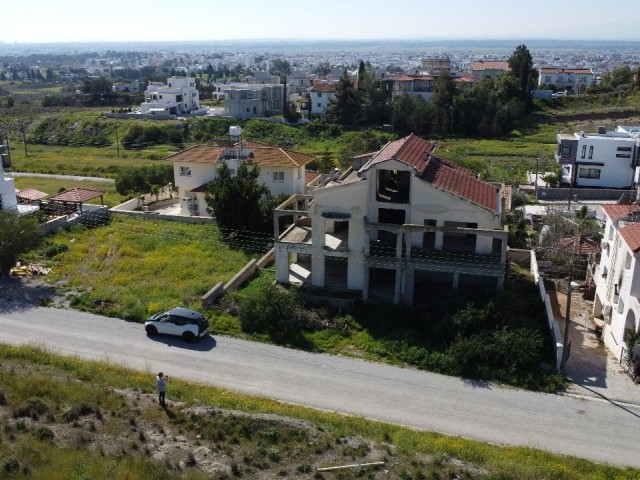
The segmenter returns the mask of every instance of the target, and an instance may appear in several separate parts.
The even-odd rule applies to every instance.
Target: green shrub
[[[302,308],[295,290],[288,290],[276,285],[265,285],[252,296],[243,300],[239,308],[239,320],[243,331],[253,333],[267,333],[274,339],[285,340],[298,334],[303,323]]]
[[[27,417],[36,418],[41,415],[48,411],[49,407],[47,403],[42,399],[38,397],[31,397],[26,400],[24,404],[15,409],[13,413],[14,417]]]

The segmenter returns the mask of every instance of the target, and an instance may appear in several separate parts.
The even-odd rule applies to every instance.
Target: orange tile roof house
[[[175,185],[178,189],[181,209],[181,215],[210,216],[206,211],[207,206],[205,198],[208,183],[216,178],[218,169],[224,162],[235,172],[243,162],[260,168],[259,182],[266,184],[273,195],[305,193],[305,168],[315,157],[286,149],[250,141],[242,141],[238,139],[228,146],[212,145],[198,145],[166,158],[173,161]]]
[[[341,181],[330,182],[326,187],[315,190],[313,196],[296,195],[274,210],[274,218],[294,216],[294,226],[281,233],[276,220],[276,281],[283,283],[309,283],[317,287],[353,291],[364,299],[376,297],[397,303],[413,304],[428,298],[430,285],[434,282],[455,287],[479,284],[499,289],[504,285],[508,231],[504,219],[508,198],[506,186],[482,182],[473,171],[436,156],[437,144],[410,135],[386,145],[372,156],[359,170]]]
[[[478,81],[486,79],[494,79],[503,74],[511,71],[508,61],[488,61],[480,60],[472,62],[472,77]]]

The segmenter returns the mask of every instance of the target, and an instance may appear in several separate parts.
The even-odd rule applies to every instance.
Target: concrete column
[[[319,287],[325,287],[325,259],[324,255],[320,252],[313,252],[311,259],[312,264],[311,267],[311,275],[312,285]]]
[[[414,304],[415,284],[415,269],[410,267],[405,269],[404,274],[403,303],[410,306]]]
[[[454,288],[458,288],[459,284],[459,274],[458,272],[454,272],[453,275],[453,283],[452,287]]]
[[[504,276],[501,276],[497,278],[497,289],[499,290],[503,290],[504,286]]]
[[[395,268],[395,283],[394,300],[394,304],[399,304],[401,299],[402,285],[402,268],[398,266],[398,267]]]
[[[279,245],[276,245],[275,254],[276,281],[283,284],[289,284],[289,258],[287,249],[283,246]]]
[[[364,261],[363,268],[364,273],[363,282],[363,289],[362,287],[363,295],[363,300],[368,300],[369,296],[369,280],[370,272],[369,265],[365,262]]]
[[[436,232],[435,234],[434,245],[434,249],[437,250],[442,250],[443,246],[443,239],[444,235],[443,232]]]
[[[404,236],[400,233],[398,233],[396,237],[396,257],[401,259],[402,255],[402,245]]]

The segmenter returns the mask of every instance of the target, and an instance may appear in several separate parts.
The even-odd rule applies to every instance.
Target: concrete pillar
[[[503,290],[504,286],[504,277],[503,275],[497,278],[497,289],[499,290]]]
[[[365,261],[363,264],[363,270],[364,274],[363,281],[363,285],[362,289],[363,293],[363,299],[364,301],[368,300],[369,294],[369,283],[370,271],[369,266]]]
[[[402,284],[402,268],[398,266],[398,267],[395,268],[395,283],[394,300],[394,304],[399,304],[401,300]]]
[[[459,284],[459,272],[454,272],[453,275],[453,283],[452,287],[454,288],[458,288]]]
[[[276,245],[275,254],[276,281],[283,284],[289,284],[289,258],[287,249],[281,245]]]
[[[400,233],[399,232],[396,236],[396,257],[401,259],[402,255],[402,245],[404,236]]]
[[[313,252],[311,259],[312,264],[311,267],[311,275],[312,285],[319,287],[325,287],[325,259],[324,255],[320,252]]]
[[[410,306],[414,304],[415,286],[415,268],[406,268],[404,272],[404,280],[403,303]]]

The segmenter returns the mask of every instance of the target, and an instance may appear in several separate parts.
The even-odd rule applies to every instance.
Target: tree
[[[359,117],[362,111],[360,94],[349,77],[345,68],[341,77],[336,86],[335,98],[331,100],[330,104],[326,112],[326,116],[328,120],[342,125],[347,125],[354,124]]]
[[[456,93],[456,87],[451,77],[447,71],[443,71],[435,82],[434,93],[431,100],[432,118],[432,128],[435,134],[447,134],[452,132],[453,128],[453,104]]]
[[[602,83],[615,89],[616,88],[623,85],[629,86],[633,85],[634,81],[634,73],[629,66],[624,66],[615,69],[609,73],[604,76]]]
[[[319,168],[318,168],[321,173],[326,174],[330,173],[334,167],[334,163],[331,157],[329,150],[326,147],[320,158],[319,164]]]
[[[35,217],[29,216],[20,216],[16,212],[4,210],[0,212],[0,276],[8,274],[11,268],[15,265],[18,255],[35,247],[40,243],[40,232]]]
[[[218,175],[208,186],[206,197],[206,201],[208,205],[207,212],[215,217],[219,225],[223,228],[233,230],[245,230],[257,232],[270,232],[273,224],[272,209],[273,199],[267,186],[258,182],[260,172],[259,167],[249,168],[246,163],[242,161],[235,176],[225,162],[218,170]]]
[[[173,169],[171,165],[153,165],[155,166],[135,167],[125,170],[117,176],[115,183],[116,189],[120,195],[127,196],[132,195],[138,197],[148,193],[155,195],[157,200],[162,190],[174,181],[173,174]]]
[[[46,70],[46,80],[50,82],[53,81],[54,77],[54,72],[52,68],[50,67],[49,66]]]
[[[270,74],[275,75],[282,76],[291,74],[291,66],[289,60],[275,59],[271,63]]]
[[[527,111],[531,110],[533,98],[531,94],[537,82],[537,71],[533,69],[533,63],[531,55],[525,44],[520,44],[515,50],[508,60],[509,65],[511,69],[511,73],[519,80],[520,90],[520,100],[524,102]]]

